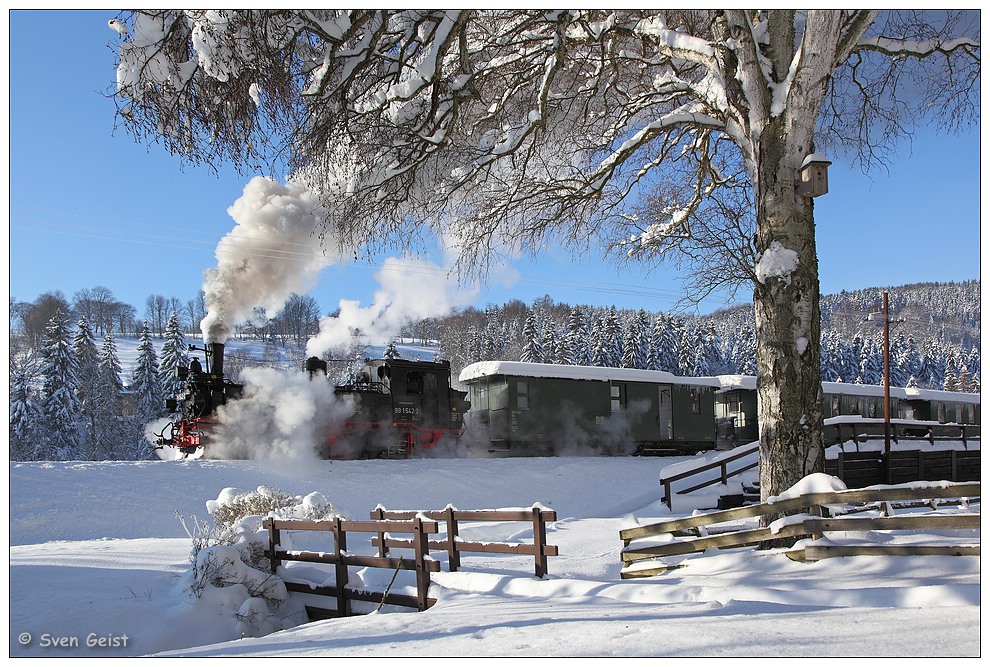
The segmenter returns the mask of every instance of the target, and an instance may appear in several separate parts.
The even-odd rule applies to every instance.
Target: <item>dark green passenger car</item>
[[[720,382],[714,378],[685,378],[658,371],[492,361],[473,364],[462,370],[459,380],[469,388],[471,406],[467,437],[478,448],[519,455],[616,454],[659,454],[692,453],[715,448],[714,396]]]

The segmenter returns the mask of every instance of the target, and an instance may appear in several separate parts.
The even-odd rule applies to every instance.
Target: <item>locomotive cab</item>
[[[366,359],[349,383],[335,387],[335,394],[354,396],[355,412],[345,426],[344,433],[332,435],[328,440],[329,456],[333,458],[356,454],[361,457],[409,457],[416,450],[432,449],[441,442],[459,439],[463,426],[463,414],[471,406],[466,400],[466,392],[457,391],[450,386],[450,362],[428,362],[397,359]]]

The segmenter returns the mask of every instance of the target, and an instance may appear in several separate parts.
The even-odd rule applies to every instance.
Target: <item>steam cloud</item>
[[[225,342],[236,325],[251,321],[259,307],[264,308],[268,317],[276,315],[292,293],[304,293],[311,289],[320,270],[329,264],[341,262],[341,257],[326,257],[313,233],[322,219],[322,211],[315,197],[306,189],[291,182],[285,185],[263,177],[254,177],[245,187],[243,193],[227,211],[236,223],[232,231],[222,238],[216,249],[217,266],[205,272],[203,286],[207,315],[200,324],[206,342]]]
[[[269,368],[245,368],[240,376],[245,384],[243,396],[220,407],[217,412],[218,425],[208,446],[210,458],[233,459],[272,460],[283,462],[315,460],[328,435],[340,431],[344,421],[354,413],[355,405],[349,396],[335,396],[332,384],[320,373],[311,380],[308,373],[281,371]]]
[[[378,345],[386,343],[394,337],[404,325],[423,319],[447,314],[457,307],[470,304],[476,296],[476,290],[456,288],[449,277],[447,270],[434,263],[415,259],[387,258],[375,278],[381,287],[374,295],[372,304],[363,308],[358,301],[340,300],[338,315],[321,319],[319,334],[307,343],[307,355],[318,356],[332,349],[349,345],[355,332],[359,330],[366,338],[367,344]]]

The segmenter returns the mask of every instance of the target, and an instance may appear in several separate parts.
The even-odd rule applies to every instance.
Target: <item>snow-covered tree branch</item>
[[[593,238],[609,246],[629,239],[630,218],[639,225],[637,257],[646,258],[649,250],[734,253],[732,277],[751,280],[756,313],[765,495],[780,491],[822,465],[819,363],[820,313],[812,199],[797,195],[798,169],[812,152],[847,150],[867,166],[882,159],[894,140],[933,115],[950,127],[978,118],[979,12],[877,12],[870,10],[413,10],[197,11],[136,12],[125,16],[115,96],[121,120],[138,139],[162,141],[167,149],[195,162],[236,164],[248,170],[281,162],[320,199],[327,212],[323,237],[349,246],[412,246],[440,235],[460,251],[464,271],[483,270],[486,258],[502,249],[536,252],[547,244],[565,244],[582,251]],[[737,187],[749,188],[754,233],[746,234],[745,212],[727,225],[716,220]],[[719,244],[720,226],[741,236]]]

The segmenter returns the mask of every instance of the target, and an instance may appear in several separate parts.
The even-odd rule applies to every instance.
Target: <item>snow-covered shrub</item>
[[[192,567],[182,580],[183,588],[198,599],[199,603],[220,607],[223,613],[229,613],[240,636],[259,636],[303,622],[306,617],[305,611],[286,604],[288,597],[285,585],[277,573],[273,573],[266,553],[268,538],[262,524],[266,517],[287,518],[328,519],[337,515],[336,510],[320,493],[313,493],[302,497],[262,485],[256,491],[246,492],[231,488],[224,489],[217,498],[205,503],[213,520],[212,524],[195,520],[190,524],[176,514],[192,541],[190,560]]]

